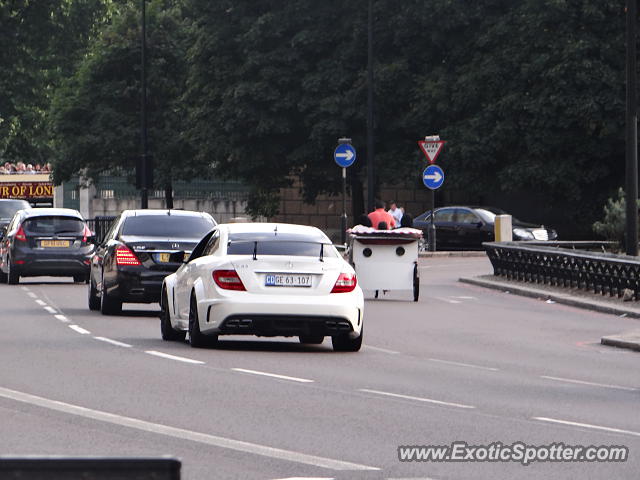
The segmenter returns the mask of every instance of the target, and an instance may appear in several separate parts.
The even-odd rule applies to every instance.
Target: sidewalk
[[[439,251],[433,252],[428,251],[424,252],[419,252],[419,258],[440,257],[486,257],[486,252],[482,251]]]
[[[493,275],[482,275],[484,276],[459,278],[460,282],[501,291],[509,293],[534,298],[550,300],[557,303],[590,310],[621,316],[640,319],[640,302],[625,302],[615,297],[604,296],[584,291],[562,287],[552,287],[547,285],[527,283],[518,281],[512,281]],[[608,335],[601,338],[601,344],[612,346],[640,351],[640,328],[632,331],[616,334]]]

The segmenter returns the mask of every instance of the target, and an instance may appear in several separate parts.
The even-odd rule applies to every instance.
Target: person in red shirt
[[[378,229],[380,222],[386,222],[387,228],[388,229],[396,227],[395,220],[392,215],[385,211],[385,206],[383,202],[378,199],[375,203],[375,210],[367,215],[372,223],[373,228]]]

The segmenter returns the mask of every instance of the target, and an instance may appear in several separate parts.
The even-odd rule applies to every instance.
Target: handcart
[[[391,230],[379,230],[359,225],[347,231],[350,240],[349,255],[349,261],[354,266],[359,284],[363,290],[374,291],[377,299],[381,291],[385,293],[389,291],[413,291],[413,300],[418,302],[419,294],[418,256],[419,244],[423,234],[421,230],[410,228],[402,228]]]

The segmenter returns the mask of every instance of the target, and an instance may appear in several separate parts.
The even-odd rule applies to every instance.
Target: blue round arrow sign
[[[355,162],[356,158],[356,150],[352,145],[348,144],[341,144],[336,147],[334,154],[334,159],[337,164],[341,167],[345,168],[351,166]]]
[[[444,181],[444,172],[439,166],[435,165],[430,165],[423,171],[423,182],[426,187],[432,190],[435,190],[441,187]]]

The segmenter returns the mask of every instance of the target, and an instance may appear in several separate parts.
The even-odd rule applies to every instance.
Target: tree
[[[111,24],[105,27],[91,44],[88,52],[73,76],[69,78],[55,94],[51,112],[51,124],[56,152],[54,163],[54,182],[60,183],[80,174],[94,182],[101,173],[119,169],[130,173],[140,152],[140,112],[141,98],[140,75],[140,13],[135,6],[124,6]],[[188,179],[197,174],[198,167],[191,162],[183,162],[191,157],[189,144],[183,137],[181,125],[185,113],[179,99],[184,87],[186,48],[186,29],[180,7],[176,2],[157,0],[151,2],[147,11],[148,21],[147,44],[148,66],[148,87],[147,102],[150,152],[154,156],[156,187],[170,187],[173,179]]]

